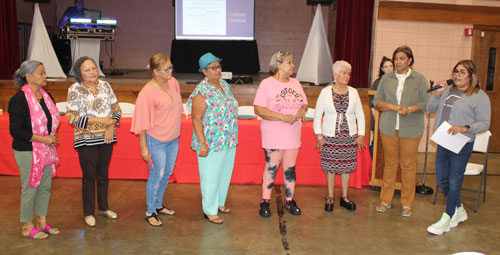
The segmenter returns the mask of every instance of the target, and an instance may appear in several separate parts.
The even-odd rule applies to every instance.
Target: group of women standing
[[[382,112],[380,130],[385,157],[381,201],[375,208],[378,212],[384,212],[392,206],[397,170],[401,168],[401,199],[403,216],[411,216],[415,189],[416,165],[418,146],[423,130],[423,111],[438,112],[436,126],[444,121],[452,123],[451,133],[465,133],[471,140],[458,155],[438,146],[436,166],[438,184],[448,197],[446,211],[440,221],[430,226],[427,231],[440,235],[467,218],[459,199],[465,164],[470,156],[475,135],[489,128],[490,108],[488,97],[480,90],[474,63],[469,60],[460,61],[453,70],[454,85],[441,88],[432,96],[426,92],[427,84],[425,77],[413,69],[414,58],[410,47],[404,46],[395,49],[392,60],[383,59],[372,106]],[[47,224],[46,217],[50,194],[51,181],[58,159],[55,147],[58,143],[57,131],[60,121],[59,114],[51,95],[42,88],[47,82],[43,64],[36,61],[25,61],[16,73],[15,83],[21,90],[9,101],[10,131],[13,137],[14,156],[19,167],[22,188],[21,205],[22,235],[37,239],[59,234],[60,230]],[[192,115],[193,131],[191,146],[197,155],[204,217],[216,225],[224,222],[218,213],[231,213],[226,203],[238,141],[238,103],[231,92],[229,84],[221,78],[221,59],[207,52],[199,60],[199,71],[205,76],[188,98],[186,104]],[[74,128],[74,147],[78,152],[82,174],[82,195],[84,222],[91,227],[95,226],[95,187],[97,182],[97,200],[99,215],[116,220],[119,216],[108,208],[108,168],[116,137],[115,126],[119,124],[121,112],[117,99],[109,83],[98,79],[96,62],[86,56],[77,60],[74,66],[76,83],[69,88],[67,102],[67,119]],[[259,213],[262,217],[271,217],[270,202],[276,175],[281,164],[283,169],[286,202],[285,207],[292,215],[301,215],[301,210],[294,198],[296,177],[295,166],[301,144],[301,121],[306,121],[308,101],[299,81],[292,77],[294,70],[293,53],[278,51],[270,59],[270,76],[260,83],[253,103],[256,114],[262,118],[261,130],[265,164]],[[178,155],[182,104],[179,83],[172,75],[173,65],[169,58],[161,53],[150,58],[149,68],[152,78],[142,89],[137,98],[131,131],[139,135],[141,155],[148,166],[149,174],[146,189],[146,222],[152,226],[163,226],[159,215],[175,215],[175,211],[163,205],[164,195]],[[356,168],[357,152],[365,148],[365,119],[358,91],[349,85],[352,66],[345,61],[336,61],[332,67],[334,82],[322,90],[316,103],[313,127],[317,142],[316,147],[321,154],[321,167],[326,176],[328,189],[324,210],[332,211],[335,203],[334,188],[336,174],[341,174],[342,194],[339,204],[349,210],[356,210],[356,203],[348,197],[349,176]],[[36,214],[36,225],[33,224],[33,210]]]

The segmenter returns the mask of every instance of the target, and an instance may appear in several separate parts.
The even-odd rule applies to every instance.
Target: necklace
[[[165,92],[170,98],[172,102],[173,100],[173,98],[171,94],[170,95],[170,90],[168,88],[168,83],[165,83],[165,87],[159,83],[156,79],[153,78],[154,84],[156,84],[157,88],[160,89],[160,90]]]

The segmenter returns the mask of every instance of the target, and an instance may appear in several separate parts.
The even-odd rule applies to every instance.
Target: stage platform
[[[119,101],[124,102],[135,103],[138,94],[144,85],[151,77],[147,70],[120,70],[124,75],[107,75],[101,79],[108,81],[112,86]],[[270,75],[268,73],[259,73],[245,76],[252,76],[253,82],[249,84],[231,84],[233,93],[238,101],[240,105],[252,105],[259,83]],[[51,93],[57,103],[66,101],[68,87],[75,82],[73,76],[66,79],[49,79],[48,83],[45,89]],[[174,77],[179,81],[183,100],[186,100],[199,82],[204,76],[200,73],[174,73]],[[0,80],[0,108],[6,111],[9,99],[18,91],[14,84],[13,80]],[[307,96],[310,107],[314,107],[318,96],[323,86],[315,86],[308,83],[302,83],[305,92]],[[360,96],[368,105],[368,98],[367,89],[360,89]],[[111,70],[105,70],[105,73],[111,73]],[[368,107],[365,112],[368,113]]]

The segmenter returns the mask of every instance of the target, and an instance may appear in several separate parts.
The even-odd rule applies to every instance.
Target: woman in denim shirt
[[[224,205],[227,195],[234,164],[236,148],[238,141],[238,126],[237,122],[238,110],[238,103],[231,92],[228,83],[221,79],[221,69],[220,60],[211,53],[206,53],[199,60],[199,71],[206,76],[197,86],[186,102],[188,108],[192,113],[193,133],[191,146],[198,153],[198,163],[204,216],[211,222],[217,224],[222,224],[223,220],[219,217],[218,212],[227,213],[231,212],[230,208]]]
[[[427,107],[429,113],[437,113],[435,125],[436,130],[443,122],[447,121],[452,127],[447,131],[452,134],[461,133],[471,139],[461,150],[458,154],[448,150],[438,145],[436,156],[436,182],[446,195],[446,210],[439,221],[428,227],[427,231],[433,234],[440,235],[455,227],[461,222],[467,220],[467,214],[460,201],[460,196],[466,165],[471,155],[476,134],[487,131],[490,125],[491,113],[491,108],[489,98],[480,88],[477,69],[472,60],[462,60],[455,65],[452,74],[454,84],[448,86],[445,81],[438,84],[444,86],[437,90],[431,99]]]

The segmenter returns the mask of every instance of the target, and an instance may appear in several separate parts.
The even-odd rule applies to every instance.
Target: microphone
[[[438,86],[434,86],[427,90],[427,92],[431,92],[441,88],[444,86],[442,85],[436,85]],[[453,79],[449,79],[446,81],[447,85],[451,85],[455,83],[454,82]]]

